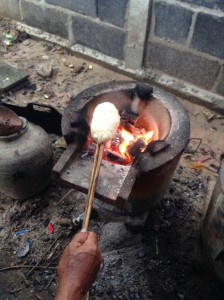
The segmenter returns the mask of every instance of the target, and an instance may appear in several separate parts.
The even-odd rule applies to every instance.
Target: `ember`
[[[147,145],[153,138],[153,131],[146,132],[144,128],[136,128],[132,125],[132,132],[125,129],[120,125],[115,136],[112,140],[107,142],[105,146],[106,152],[105,159],[117,163],[126,165],[132,162],[133,159],[141,152],[143,152]],[[111,160],[111,152],[113,152],[114,156]],[[114,159],[117,153],[118,159]]]
[[[153,140],[154,136],[154,130],[146,132],[145,128],[138,128],[133,125],[124,127],[120,125],[117,130],[113,138],[105,143],[105,149],[103,159],[111,162],[116,164],[125,165],[129,165],[137,155],[144,151],[149,143]],[[89,146],[87,150],[81,155],[82,159],[86,159],[90,158],[94,155],[95,149],[95,142],[93,141]],[[128,130],[124,129],[127,128]]]

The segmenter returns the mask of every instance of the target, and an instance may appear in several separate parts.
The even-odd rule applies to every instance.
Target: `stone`
[[[203,13],[199,13],[196,20],[195,26],[194,33],[192,38],[191,47],[199,51],[210,54],[210,55],[224,59],[224,30],[223,32],[224,24],[224,17],[221,17]]]
[[[187,39],[188,34],[191,24],[192,19],[193,11],[177,5],[173,5],[169,3],[161,2],[155,2],[155,35],[161,38],[168,40],[175,41],[179,43],[184,43]]]
[[[36,66],[36,70],[37,74],[44,78],[50,77],[52,75],[53,69],[51,65],[49,64],[43,63],[41,63]]]
[[[141,234],[139,233],[133,233],[129,230],[128,229],[123,222],[110,222],[106,224],[105,225],[102,230],[100,239],[99,244],[100,242],[100,248],[102,252],[107,251],[113,249],[119,249],[123,247],[128,247],[132,246],[137,245],[142,242],[141,241]]]
[[[218,62],[201,57],[188,52],[183,51],[179,50],[157,43],[149,43],[148,48],[148,52],[146,60],[146,67],[154,68],[174,77],[181,79],[203,88],[207,89],[211,89],[217,77],[217,75],[220,69],[220,65]]]
[[[54,9],[48,8],[44,8],[27,1],[23,0],[22,0],[23,18],[25,23],[28,25],[39,28],[52,34],[57,35],[58,35],[64,38],[68,38],[68,15],[60,11],[60,12]]]
[[[75,38],[74,37],[74,42],[94,49],[104,53],[105,54],[119,59],[123,59],[124,53],[124,49],[123,51],[126,36],[125,32],[121,29],[115,28],[94,22],[88,19],[80,17],[72,17],[72,26]]]

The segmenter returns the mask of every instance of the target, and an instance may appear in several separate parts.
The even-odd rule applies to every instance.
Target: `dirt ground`
[[[197,151],[193,154],[187,151],[183,154],[169,187],[160,205],[150,212],[144,227],[137,231],[133,231],[121,221],[116,222],[94,211],[90,224],[90,229],[97,232],[104,262],[97,279],[91,289],[91,300],[124,299],[144,300],[149,299],[164,299],[222,300],[224,291],[223,285],[215,275],[210,272],[206,264],[200,242],[202,224],[217,176],[217,171],[220,164],[220,156],[224,149],[223,143],[224,121],[223,116],[206,108],[178,98],[188,111],[191,123],[191,138],[198,138],[202,141]],[[48,188],[37,196],[22,202],[0,194],[0,299],[44,299],[53,299],[57,288],[57,280],[56,269],[62,250],[74,234],[81,227],[58,224],[57,219],[69,219],[77,217],[83,212],[86,195],[73,190],[65,199],[61,198],[68,193],[69,189],[52,180]],[[28,73],[30,84],[15,92],[8,92],[1,97],[3,101],[23,105],[36,101],[52,105],[62,113],[74,95],[93,85],[114,80],[133,80],[131,78],[75,55],[62,48],[44,41],[38,41],[18,32],[11,46],[5,48],[2,34],[0,41],[1,60]],[[60,136],[50,134],[56,161],[67,147]],[[3,19],[0,23],[0,33],[9,32],[16,34],[16,24]],[[37,73],[40,63],[50,64],[54,70],[51,76],[44,78]],[[25,257],[18,257],[18,250],[22,248],[28,240],[30,244],[30,249]],[[14,233],[22,229],[29,230],[19,236]],[[50,233],[47,226],[51,222],[55,232]],[[31,268],[39,261],[38,267],[30,274]],[[198,142],[193,141],[189,144],[194,148]],[[198,162],[206,160],[199,167]]]

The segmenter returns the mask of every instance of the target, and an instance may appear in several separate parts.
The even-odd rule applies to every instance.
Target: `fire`
[[[119,146],[119,150],[121,155],[126,156],[125,154],[130,144],[135,141],[134,136],[129,132],[123,128],[121,130],[121,137],[123,140],[123,141]]]
[[[140,138],[142,138],[145,142],[147,144],[151,141],[153,137],[154,131],[152,131],[154,130],[150,131],[145,134],[140,136]]]
[[[143,152],[148,143],[153,140],[154,131],[150,131],[146,132],[146,130],[142,128],[135,128],[131,132],[125,129],[121,126],[119,126],[118,130],[115,136],[112,141],[109,141],[106,145],[106,149],[110,152],[110,156],[113,155],[114,157],[117,155],[119,162],[122,161],[123,164],[129,164],[138,153]]]

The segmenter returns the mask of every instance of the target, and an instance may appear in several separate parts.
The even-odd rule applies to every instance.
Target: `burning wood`
[[[109,161],[115,163],[123,165],[127,165],[137,156],[144,151],[147,146],[148,142],[150,142],[153,137],[153,131],[147,131],[143,128],[138,128],[128,123],[130,130],[125,129],[120,125],[116,133],[113,138],[105,143],[105,150],[104,159]],[[84,160],[92,157],[94,153],[95,149],[95,143],[91,143],[87,151],[84,152],[81,156]]]
[[[120,125],[116,130],[116,127],[113,127],[113,122],[118,127],[118,112],[114,113],[113,109],[111,109],[111,103],[103,103],[104,106],[108,106],[109,112],[109,116],[106,116],[105,112],[100,108],[99,112],[94,112],[93,118],[91,126],[91,131],[93,139],[93,143],[89,146],[88,150],[84,152],[81,156],[82,159],[87,159],[92,157],[95,151],[95,145],[94,140],[99,143],[103,140],[106,140],[105,144],[105,148],[104,159],[117,164],[126,165],[130,164],[134,158],[144,151],[149,142],[153,139],[154,131],[148,131],[144,128],[135,126],[136,113],[131,115],[130,116],[130,112],[125,108],[121,113]]]
[[[121,155],[117,152],[107,149],[106,148],[105,159],[107,159],[109,161],[119,164],[123,165],[127,165],[127,161],[126,158]]]
[[[123,128],[133,134],[137,133],[136,132],[136,126],[135,128],[134,124],[129,123],[125,123],[123,126]]]
[[[113,151],[117,152],[120,144],[121,144],[122,140],[121,131],[119,130],[118,129],[115,135],[112,139],[112,140],[107,142],[106,147],[106,148],[110,148],[111,151]]]
[[[145,129],[141,128],[137,128],[133,126],[132,127],[132,132],[125,130],[126,129],[120,127],[119,129],[121,132],[122,142],[119,146],[118,148],[118,152],[125,158],[127,162],[126,164],[131,162],[140,152],[143,152],[146,146],[153,137],[153,131],[150,131],[146,132]]]
[[[140,138],[137,141],[128,148],[127,153],[133,158],[134,158],[143,151],[146,146],[146,144],[144,140]]]

